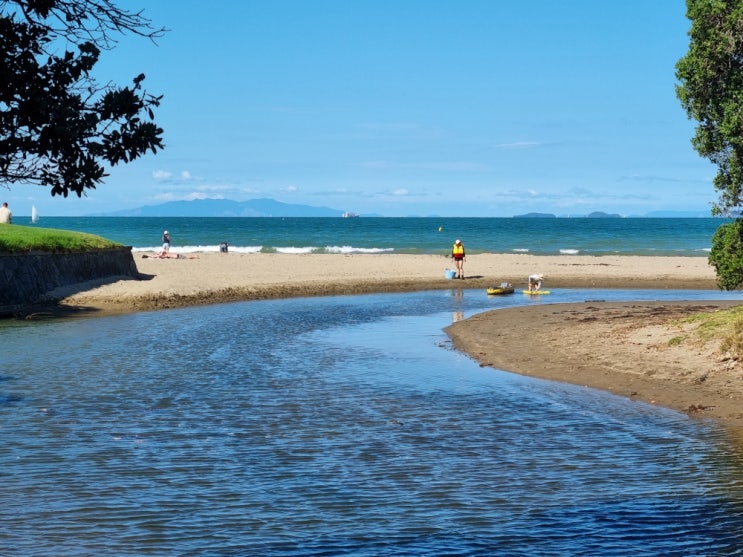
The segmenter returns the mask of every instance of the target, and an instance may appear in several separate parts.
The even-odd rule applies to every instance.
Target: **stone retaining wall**
[[[41,252],[35,252],[23,254],[0,253],[0,315],[12,315],[26,307],[50,301],[47,294],[57,288],[112,277],[127,277],[136,278],[138,273],[130,247],[123,247],[62,254]]]

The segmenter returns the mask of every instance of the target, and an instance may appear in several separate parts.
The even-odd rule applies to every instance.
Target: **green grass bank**
[[[11,225],[0,225],[0,252],[13,253],[27,253],[33,251],[56,253],[63,253],[99,249],[122,248],[122,245],[99,236],[79,232],[55,229],[24,226],[9,224]]]
[[[12,316],[24,318],[41,306],[50,307],[56,306],[62,297],[61,290],[70,291],[70,287],[84,290],[92,284],[102,284],[128,278],[138,278],[139,274],[131,252],[131,248],[95,235],[71,231],[3,224],[0,230],[0,316]]]

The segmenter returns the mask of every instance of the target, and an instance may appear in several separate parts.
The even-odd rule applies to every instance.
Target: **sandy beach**
[[[527,275],[536,272],[544,273],[546,287],[710,289],[716,287],[714,272],[704,257],[635,257],[547,256],[483,254],[468,256],[465,269],[466,280],[446,280],[444,270],[454,266],[450,258],[434,255],[354,254],[237,254],[199,253],[196,259],[153,259],[148,254],[134,253],[135,261],[142,278],[138,280],[117,280],[103,285],[85,284],[56,291],[50,294],[70,306],[84,306],[107,311],[129,311],[158,309],[234,301],[304,296],[406,291],[434,288],[483,288],[506,281],[525,288]]]
[[[704,257],[548,256],[482,254],[467,257],[464,280],[446,280],[443,272],[452,266],[450,258],[431,255],[236,254],[201,253],[194,259],[154,259],[135,252],[140,280],[111,280],[104,284],[83,284],[50,293],[63,307],[88,312],[110,313],[160,309],[236,301],[304,296],[413,291],[422,289],[483,288],[506,281],[521,289],[532,272],[545,274],[545,287],[700,289],[716,289],[714,272]],[[484,365],[518,373],[606,390],[620,395],[686,412],[696,418],[713,418],[743,429],[743,373],[737,362],[722,359],[713,343],[703,346],[691,342],[669,343],[670,339],[684,335],[671,320],[683,315],[729,307],[737,302],[678,302],[547,304],[487,312],[450,326],[447,331],[456,346]]]

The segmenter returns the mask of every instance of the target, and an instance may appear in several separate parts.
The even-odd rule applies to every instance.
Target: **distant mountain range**
[[[345,211],[331,208],[282,203],[272,199],[263,198],[240,202],[226,199],[207,199],[187,201],[174,201],[152,206],[148,206],[95,215],[93,216],[123,216],[162,217],[342,217]]]
[[[88,216],[125,217],[141,216],[146,217],[341,217],[355,214],[343,210],[325,207],[283,203],[269,198],[260,198],[241,202],[227,199],[206,199],[187,201],[175,201],[106,213],[100,213]],[[513,216],[514,218],[623,218],[620,214],[600,212],[595,212],[585,215],[561,215],[535,212]],[[710,211],[656,211],[641,215],[631,215],[632,217],[665,218],[674,217],[678,218],[711,217]],[[382,217],[378,214],[361,214],[362,217]]]

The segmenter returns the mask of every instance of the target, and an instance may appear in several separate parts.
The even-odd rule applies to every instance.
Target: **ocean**
[[[82,231],[102,236],[132,247],[136,251],[158,250],[163,230],[169,230],[174,252],[218,251],[220,242],[228,242],[234,252],[447,254],[457,237],[463,241],[468,253],[528,253],[536,255],[580,254],[584,255],[707,256],[715,230],[727,220],[716,218],[368,218],[235,218],[77,217],[41,217],[35,226]],[[16,224],[31,224],[29,218],[15,218]]]
[[[743,436],[716,423],[587,388],[525,377],[481,366],[453,348],[443,329],[454,321],[500,307],[585,301],[597,297],[590,290],[560,289],[541,299],[519,295],[488,297],[483,290],[454,287],[450,290],[244,302],[93,318],[0,322],[3,351],[0,375],[0,556],[94,556],[366,556],[743,555]],[[410,253],[448,252],[451,236],[498,251],[512,245],[539,253],[526,232],[508,234],[505,219],[397,220],[340,219],[326,224],[300,219],[227,219],[187,221],[146,219],[136,231],[136,219],[59,219],[56,227],[69,222],[139,249],[157,246],[162,227],[172,232],[176,246],[212,246],[235,237],[237,246],[266,248],[347,246]],[[658,224],[677,233],[653,231],[648,222],[636,223],[627,238],[602,232],[607,253],[628,253],[627,242],[685,255],[704,255],[709,241],[697,227],[713,232],[720,220],[686,219]],[[740,299],[740,292],[651,290],[601,290],[602,300]],[[590,254],[589,242],[597,242],[603,220],[552,231],[552,245]],[[544,236],[548,226],[530,221],[518,224]],[[439,239],[414,243],[415,233]]]

